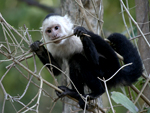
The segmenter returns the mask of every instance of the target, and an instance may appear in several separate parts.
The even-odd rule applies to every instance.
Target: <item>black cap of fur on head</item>
[[[60,15],[55,13],[51,13],[49,14],[45,17],[43,21],[48,18],[52,16],[60,16]]]

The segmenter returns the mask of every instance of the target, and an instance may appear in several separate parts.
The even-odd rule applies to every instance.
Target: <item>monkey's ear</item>
[[[66,19],[70,18],[67,13],[64,17]]]
[[[71,18],[66,14],[64,17],[64,18],[67,22],[72,23],[71,20]]]
[[[65,22],[70,30],[71,29],[73,28],[73,23],[70,17],[66,14],[64,17]]]

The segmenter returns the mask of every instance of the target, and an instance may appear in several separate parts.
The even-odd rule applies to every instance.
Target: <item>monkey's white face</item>
[[[50,40],[54,41],[53,40],[59,39],[63,36],[61,34],[62,30],[61,32],[61,26],[58,24],[54,24],[53,26],[47,27],[47,30],[46,28],[45,33],[50,39]],[[61,42],[61,40],[57,41],[53,43],[57,43],[56,44]]]
[[[65,16],[52,16],[48,18],[46,18],[43,22],[42,26],[43,34],[44,41],[47,42],[53,41],[57,39],[60,39],[64,37],[72,34],[73,32],[73,24],[68,16],[67,15]],[[65,39],[63,39],[59,41],[52,43],[50,43],[46,44],[48,50],[54,57],[63,58],[69,58],[70,56],[71,55],[75,53],[75,52],[80,53],[83,49],[82,43],[79,37],[73,36],[72,37]]]
[[[48,18],[47,19],[43,21],[43,26],[42,24],[44,36],[46,42],[51,41],[53,41],[57,39],[61,39],[63,37],[68,36],[68,35],[73,33],[72,29],[73,25],[70,20],[67,16],[62,17],[60,16],[56,16]],[[64,43],[67,39],[63,39],[58,41],[57,41],[52,44],[60,45]]]

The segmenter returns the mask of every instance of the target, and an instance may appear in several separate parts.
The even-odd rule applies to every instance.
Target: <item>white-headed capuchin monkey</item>
[[[77,27],[73,30],[73,24],[68,16],[62,16],[55,14],[48,14],[44,20],[42,25],[43,29],[44,40],[47,42],[52,41],[56,39],[61,39],[62,37],[70,35],[74,33],[74,35],[69,38],[60,40],[53,43],[49,43],[46,45],[49,52],[49,54],[44,46],[39,46],[42,42],[36,41],[30,46],[31,50],[35,52],[43,64],[50,63],[48,55],[49,57],[50,55],[51,63],[60,69],[61,69],[63,59],[67,59],[69,67],[69,74],[72,81],[79,92],[81,94],[85,97],[88,95],[90,100],[97,98],[105,92],[105,88],[103,83],[98,77],[107,79],[111,77],[121,66],[120,65],[119,60],[115,52],[115,51],[122,55],[124,60],[124,64],[132,63],[132,65],[127,66],[120,71],[109,81],[107,83],[108,88],[110,88],[119,85],[130,85],[135,82],[141,75],[143,71],[142,62],[137,50],[127,38],[123,35],[118,33],[114,33],[109,36],[108,39],[111,43],[111,46],[106,42],[98,35],[85,29],[84,27]],[[62,94],[56,91],[56,94],[61,97],[68,95],[78,100],[81,108],[83,109],[85,103],[75,89],[73,85],[71,90],[65,86],[60,86],[58,87],[64,91]],[[87,85],[91,90],[91,94],[84,94],[84,85]],[[50,66],[46,66],[56,75],[60,74],[59,70],[53,67],[53,70],[51,70]],[[87,33],[90,37],[83,35]]]

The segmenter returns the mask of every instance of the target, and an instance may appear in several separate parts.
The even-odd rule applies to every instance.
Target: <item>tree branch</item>
[[[56,12],[54,13],[58,12],[58,9],[53,7],[51,7],[41,4],[35,0],[18,0],[26,3],[28,4],[28,5],[37,7],[42,9],[48,12]]]

